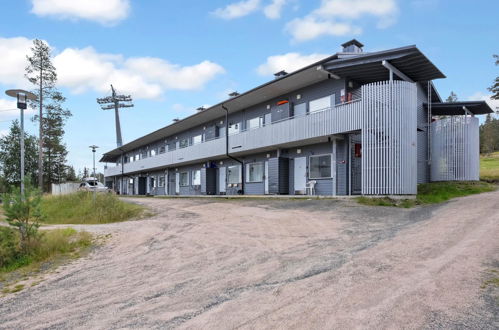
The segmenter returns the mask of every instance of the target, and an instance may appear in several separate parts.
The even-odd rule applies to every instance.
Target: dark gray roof
[[[330,78],[326,70],[317,70],[320,66],[343,78],[348,78],[364,83],[388,79],[388,70],[380,64],[383,60],[387,60],[415,81],[422,82],[438,78],[446,78],[414,45],[390,50],[368,53],[362,53],[344,58],[338,53],[317,62],[268,82],[208,108],[141,137],[111,151],[104,153],[101,162],[114,162],[123,152],[127,152],[148,144],[216,119],[224,115],[222,106],[226,106],[230,113],[236,112],[249,107],[272,99],[279,96]]]
[[[462,115],[466,113],[463,107],[466,107],[469,111],[475,115],[478,115],[492,113],[495,111],[485,102],[487,101],[463,101],[461,102],[453,102],[433,103],[431,104],[432,110],[432,115]],[[425,104],[426,109],[428,104]]]

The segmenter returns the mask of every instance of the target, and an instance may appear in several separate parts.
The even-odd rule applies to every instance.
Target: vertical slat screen
[[[479,123],[478,118],[474,117],[458,116],[453,116],[433,122],[431,126],[432,144],[431,142],[432,153],[431,176],[431,181],[470,181],[479,180]]]
[[[362,96],[363,115],[362,132],[362,194],[371,195],[415,194],[417,187],[417,177],[416,173],[417,157],[417,89],[415,84],[403,81],[388,81],[372,83],[362,86],[361,90]]]

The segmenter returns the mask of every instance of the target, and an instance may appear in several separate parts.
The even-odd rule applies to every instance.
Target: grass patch
[[[482,155],[480,158],[480,179],[484,181],[491,182],[499,183],[499,152],[496,152],[489,155]]]
[[[5,280],[5,274],[35,264],[40,264],[44,262],[51,261],[64,256],[79,255],[79,252],[89,247],[92,243],[92,236],[87,232],[79,232],[72,228],[59,229],[47,231],[41,231],[37,240],[33,242],[28,252],[24,253],[19,249],[19,235],[17,231],[8,227],[0,227],[0,274]]]
[[[496,185],[486,182],[472,182],[468,181],[466,182],[436,182],[418,185],[418,191],[416,199],[394,199],[387,197],[372,198],[363,196],[357,198],[357,201],[361,204],[373,206],[391,206],[409,208],[418,205],[424,205],[440,203],[447,201],[453,198],[497,190]]]
[[[57,196],[46,196],[42,199],[41,208],[44,215],[43,223],[50,224],[100,224],[124,221],[141,216],[144,212],[145,208],[143,206],[122,201],[116,195],[102,193],[96,194],[95,203],[94,202],[92,193],[84,192],[80,192],[72,194]]]

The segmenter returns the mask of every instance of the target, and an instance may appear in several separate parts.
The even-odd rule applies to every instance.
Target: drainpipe
[[[242,180],[241,187],[242,193],[244,196],[245,188],[244,190],[245,184],[245,170],[243,161],[240,160],[234,157],[229,154],[229,128],[228,123],[229,125],[228,118],[228,108],[226,108],[223,104],[222,107],[225,111],[225,128],[226,148],[226,156],[231,159],[241,164],[241,176]]]

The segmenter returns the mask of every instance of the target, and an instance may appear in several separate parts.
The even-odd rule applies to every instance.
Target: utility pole
[[[119,108],[133,107],[132,98],[130,95],[118,95],[115,90],[111,83],[111,87],[112,95],[102,98],[97,98],[97,103],[101,105],[101,110],[109,110],[114,109],[115,111],[116,138],[117,146],[118,148],[122,146],[122,139],[120,122],[119,117]]]
[[[25,157],[24,152],[25,154],[24,137],[24,110],[27,109],[27,100],[36,100],[36,95],[27,91],[23,90],[16,89],[14,90],[7,90],[6,93],[9,96],[17,98],[17,107],[20,111],[20,130],[21,128],[20,137],[20,185],[21,195],[24,200],[24,177]]]

